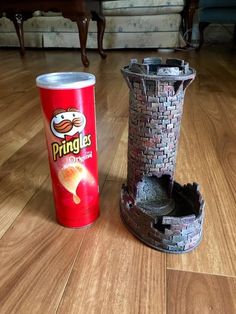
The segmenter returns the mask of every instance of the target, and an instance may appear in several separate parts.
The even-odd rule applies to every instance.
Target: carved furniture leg
[[[187,35],[187,39],[188,43],[191,43],[192,35],[193,19],[194,13],[195,15],[195,9],[196,11],[195,7],[190,7],[188,8],[187,17],[187,29],[185,30],[189,31]]]
[[[200,22],[199,25],[199,34],[200,32],[199,47],[195,50],[199,51],[201,48],[204,41],[204,32],[205,28],[211,23],[205,22]]]
[[[103,59],[107,57],[107,56],[103,49],[103,39],[105,30],[106,22],[105,17],[102,15],[96,12],[92,12],[92,17],[97,23],[97,39],[98,49],[99,53]]]
[[[77,20],[77,24],[79,32],[79,36],[81,51],[81,58],[82,62],[86,68],[89,64],[89,61],[86,54],[86,47],[88,30],[89,22],[90,18],[87,16],[79,16]]]
[[[11,18],[12,22],[13,21],[17,35],[19,40],[20,46],[20,54],[23,55],[25,54],[24,41],[23,24],[24,20],[23,19],[23,15],[21,14],[14,14]]]

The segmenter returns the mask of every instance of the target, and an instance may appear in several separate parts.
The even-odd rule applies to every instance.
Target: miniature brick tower
[[[181,186],[174,181],[174,176],[177,148],[182,114],[185,89],[191,83],[195,76],[195,71],[189,67],[188,63],[178,59],[167,59],[165,65],[160,58],[145,58],[142,63],[138,63],[136,59],[131,61],[129,65],[123,68],[122,72],[130,89],[129,124],[128,151],[128,169],[127,186],[123,186],[121,194],[121,217],[126,225],[134,235],[147,244],[157,249],[168,252],[179,253],[189,251],[199,244],[202,234],[203,212],[204,202],[199,192],[197,183]]]

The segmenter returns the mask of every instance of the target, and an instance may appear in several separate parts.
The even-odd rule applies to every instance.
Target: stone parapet
[[[137,205],[133,199],[129,195],[127,188],[124,185],[121,192],[121,202],[120,206],[122,219],[130,231],[143,242],[152,247],[165,252],[180,253],[191,251],[200,243],[202,236],[204,202],[198,190],[198,185],[194,184],[188,184],[182,187],[178,183],[174,182],[173,192],[178,200],[175,205],[175,210],[173,210],[173,215],[159,216],[152,213]],[[179,212],[180,215],[186,214],[183,216],[177,216]]]

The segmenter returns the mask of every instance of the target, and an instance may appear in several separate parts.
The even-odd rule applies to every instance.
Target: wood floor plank
[[[0,313],[7,313],[64,313],[166,313],[166,299],[169,313],[224,313],[224,307],[231,314],[236,312],[234,302],[236,270],[236,244],[235,239],[236,209],[236,123],[236,91],[235,86],[236,60],[226,47],[216,48],[206,48],[196,55],[195,51],[186,53],[162,54],[162,58],[171,57],[185,58],[197,71],[197,77],[186,93],[175,179],[182,184],[194,181],[199,182],[206,202],[206,215],[203,240],[199,248],[190,253],[181,255],[167,255],[148,248],[133,237],[124,227],[119,216],[119,199],[121,184],[125,181],[127,161],[127,127],[129,91],[119,69],[134,57],[157,56],[156,51],[110,51],[107,60],[101,60],[97,53],[89,51],[90,67],[83,69],[78,51],[35,51],[29,50],[24,58],[20,58],[16,50],[0,50],[1,75],[0,80],[0,165]],[[78,231],[63,228],[55,223],[50,183],[46,180],[49,174],[38,93],[35,87],[35,78],[38,74],[57,71],[83,71],[94,73],[96,77],[96,105],[100,188],[102,192],[101,217],[91,229]],[[166,282],[166,267],[168,267],[168,286]],[[209,274],[229,276],[229,278],[214,276]]]
[[[117,118],[128,118],[128,104],[127,100],[128,94],[128,90],[127,85],[119,71],[116,73],[105,72],[99,73],[97,70],[96,75],[96,95],[97,115],[97,119],[100,120],[100,118],[108,117]]]
[[[0,160],[1,160],[0,164],[9,158],[41,130],[42,130],[43,124],[39,105],[34,103],[29,110],[21,115],[13,122],[10,122],[6,125],[0,127],[1,136],[0,141]]]
[[[24,210],[16,220],[9,231],[2,238],[0,244],[0,308],[2,314],[15,313],[19,314],[38,313],[55,313],[65,287],[86,229],[77,230],[65,228],[55,223],[52,195],[50,185],[50,180],[48,179],[36,195],[30,201]]]
[[[235,263],[236,257],[235,228],[236,216],[235,186],[229,187],[229,180],[235,181],[235,171],[226,160],[235,159],[236,153],[236,149],[234,133],[228,133],[228,123],[219,117],[224,116],[224,110],[228,110],[228,107],[219,106],[214,95],[208,95],[206,103],[205,96],[196,97],[199,93],[198,85],[194,85],[190,87],[192,92],[188,94],[188,100],[185,107],[179,153],[177,163],[176,179],[183,183],[195,180],[201,184],[202,190],[206,203],[205,213],[206,212],[203,241],[199,248],[192,253],[180,256],[168,256],[168,268],[175,269],[193,271],[232,276],[236,276],[236,267]],[[228,146],[227,150],[232,154],[231,157],[226,156],[225,144]],[[227,172],[230,172],[229,177],[227,177]],[[234,126],[234,132],[236,131],[236,126]],[[227,134],[227,140],[225,136]]]
[[[236,293],[236,278],[232,278],[220,276],[200,274],[182,271],[178,271],[168,270],[167,275],[167,314],[210,314],[236,314],[236,301],[235,297]]]
[[[160,253],[145,246],[131,235],[124,227],[119,216],[119,198],[121,183],[110,181],[105,184],[102,194],[101,207],[101,216],[93,228],[87,232],[74,266],[59,308],[58,313],[115,313],[165,313],[165,266],[166,258],[165,254]]]
[[[107,180],[111,180],[114,181],[116,180],[125,182],[127,177],[127,158],[128,138],[128,124],[127,122],[123,130],[117,149],[115,149],[115,156],[111,165],[108,176],[107,175]]]
[[[126,126],[127,120],[126,118],[114,118],[105,116],[98,120],[97,127],[98,149],[98,154],[99,176],[99,185],[101,190],[106,179],[108,174],[116,152],[121,137],[123,133]]]
[[[11,225],[17,216],[18,216],[29,200],[40,187],[43,182],[49,175],[49,170],[47,158],[47,153],[45,145],[44,133],[41,131],[19,150],[0,167],[0,187],[1,185],[0,194],[0,238]]]

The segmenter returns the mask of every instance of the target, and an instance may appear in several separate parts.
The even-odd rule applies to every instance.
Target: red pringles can
[[[68,227],[82,227],[93,223],[99,215],[99,192],[98,181],[97,150],[94,87],[95,85],[95,76],[89,73],[75,72],[64,72],[60,73],[51,73],[38,76],[35,82],[39,88],[44,122],[48,152],[55,206],[57,221],[61,224]]]

